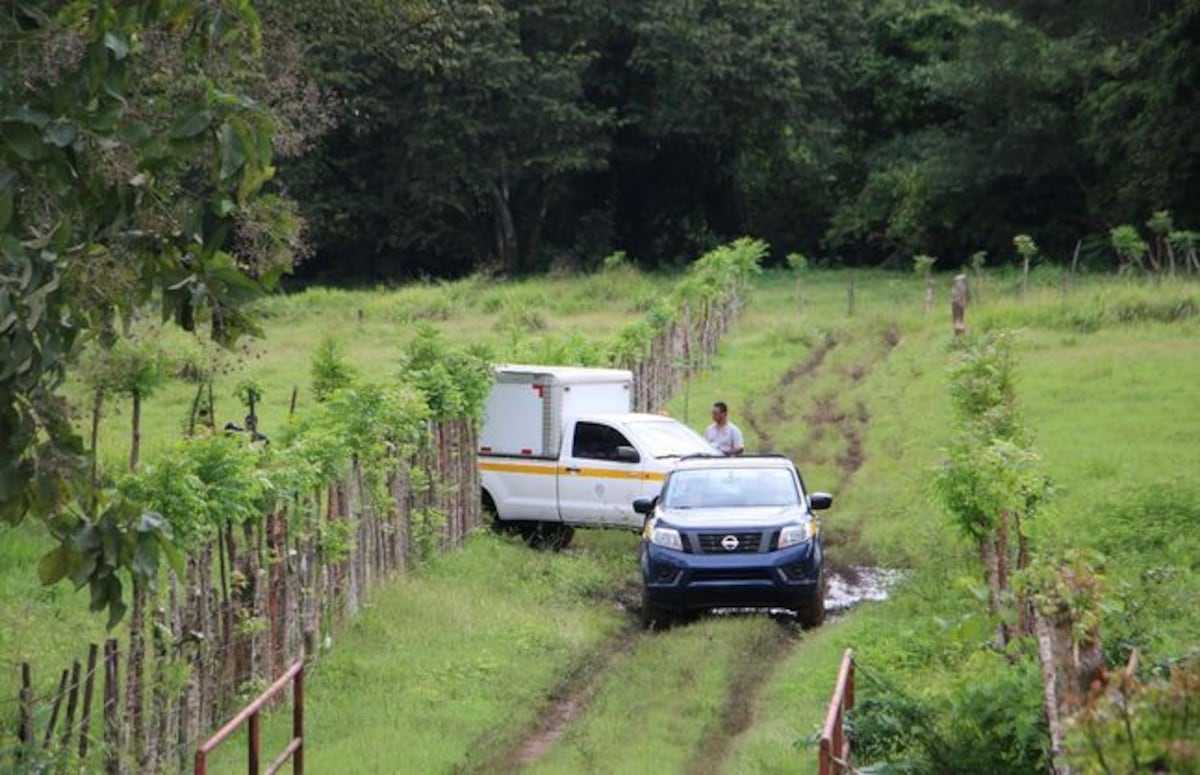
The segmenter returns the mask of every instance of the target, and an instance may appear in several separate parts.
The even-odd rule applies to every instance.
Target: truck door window
[[[607,425],[588,422],[578,422],[575,427],[572,451],[573,456],[577,458],[608,460],[619,460],[618,447],[632,447],[628,439],[619,431]]]

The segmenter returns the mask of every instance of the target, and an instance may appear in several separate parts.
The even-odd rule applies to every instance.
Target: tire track
[[[537,718],[520,738],[477,764],[456,768],[456,773],[478,775],[505,775],[519,771],[535,762],[561,739],[585,710],[608,674],[621,659],[632,651],[644,634],[636,621],[635,599],[641,597],[636,591],[622,590],[615,595],[615,602],[632,614],[627,624],[616,636],[594,646],[589,653],[570,669],[555,688],[547,696],[548,702]],[[473,748],[479,752],[495,749],[495,740],[481,740]]]
[[[820,368],[829,352],[837,346],[838,338],[830,332],[809,353],[806,359],[791,366],[784,374],[771,394],[771,400],[767,412],[767,425],[774,427],[791,418],[786,408],[787,389],[800,379],[815,374]],[[747,406],[743,414],[746,423],[755,433],[759,440],[759,447],[762,452],[773,452],[771,432],[758,421],[757,415],[751,406]]]
[[[496,774],[516,772],[536,762],[571,729],[586,710],[611,671],[638,646],[645,634],[632,620],[618,635],[596,646],[569,671],[549,694],[547,703],[535,721],[518,738],[474,765],[468,763],[456,770],[461,773]],[[719,773],[736,739],[753,725],[756,702],[773,673],[764,667],[785,659],[802,637],[797,627],[781,623],[758,640],[730,670],[728,688],[719,714],[704,728],[700,742],[683,771],[689,775],[713,775]],[[836,458],[841,487],[864,464],[863,433],[871,418],[865,403],[857,400],[850,411],[839,409],[835,392],[819,396],[804,419],[809,425],[809,442],[817,440],[832,427],[844,439],[846,451]],[[827,334],[808,354],[805,359],[792,365],[780,378],[775,388],[766,397],[766,416],[760,418],[751,405],[743,413],[745,423],[759,437],[762,452],[772,451],[772,430],[792,418],[785,403],[797,383],[820,372],[828,356],[842,341],[837,334]],[[894,323],[883,334],[883,349],[867,363],[856,363],[843,372],[847,387],[863,382],[878,363],[884,361],[901,339]],[[636,612],[635,595],[627,589],[616,592],[616,602],[630,612]],[[479,752],[495,751],[496,739],[481,740],[473,749]],[[793,459],[803,460],[803,452],[791,450]]]
[[[747,649],[743,659],[735,666],[729,677],[729,686],[720,714],[703,731],[700,745],[695,750],[684,771],[687,775],[718,775],[736,738],[751,727],[754,720],[754,709],[760,693],[775,674],[769,667],[784,659],[800,639],[799,630],[794,626],[781,623],[759,642]]]
[[[808,413],[803,416],[809,431],[804,443],[785,452],[799,463],[806,459],[808,450],[832,428],[841,436],[845,451],[834,458],[839,473],[838,488],[842,489],[865,462],[864,443],[865,430],[870,422],[870,412],[863,401],[857,399],[851,409],[842,409],[838,402],[841,389],[817,397]],[[805,360],[788,369],[769,398],[769,413],[764,420],[753,414],[748,422],[765,442],[761,446],[763,451],[773,451],[771,432],[765,428],[775,428],[791,419],[784,405],[791,386],[800,379],[817,373],[829,352],[843,340],[831,333]],[[899,328],[893,321],[880,334],[880,349],[867,360],[854,363],[840,371],[846,390],[864,382],[879,364],[886,361],[901,339]]]

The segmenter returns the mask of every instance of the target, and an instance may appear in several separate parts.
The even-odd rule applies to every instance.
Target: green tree
[[[355,369],[346,358],[344,344],[335,337],[329,336],[322,339],[313,355],[310,369],[312,380],[312,392],[318,402],[325,402],[339,389],[347,387],[353,383],[357,376]]]
[[[995,253],[1013,232],[1035,227],[1034,234],[1061,235],[1064,221],[1078,222],[1087,208],[1080,173],[1084,165],[1076,138],[1074,106],[1082,94],[1084,60],[1071,42],[1059,40],[1017,16],[990,5],[949,1],[886,0],[872,5],[868,17],[870,44],[856,63],[855,78],[864,85],[857,108],[857,143],[851,147],[860,160],[859,173],[848,181],[844,200],[831,222],[828,238],[834,246],[894,255],[917,252],[966,254],[982,245]]]
[[[1030,267],[1037,258],[1039,252],[1038,247],[1033,238],[1026,234],[1018,234],[1013,239],[1013,244],[1022,261],[1021,290],[1023,295],[1027,290]]]
[[[1091,49],[1097,53],[1092,64],[1094,84],[1080,106],[1081,139],[1101,175],[1092,196],[1091,210],[1107,224],[1140,220],[1147,213],[1164,208],[1183,213],[1193,212],[1200,195],[1200,118],[1185,95],[1195,93],[1197,78],[1194,62],[1200,54],[1200,0],[1177,0],[1151,4],[1112,2],[1104,4],[1110,28],[1089,36]],[[1083,25],[1102,23],[1081,14],[1080,38],[1092,31]]]
[[[265,57],[259,16],[247,0],[216,4],[187,0],[157,3],[18,1],[0,11],[0,364],[0,516],[13,523],[32,513],[46,521],[58,538],[99,523],[103,513],[71,514],[66,504],[91,478],[81,475],[84,447],[70,423],[65,402],[57,393],[67,361],[86,337],[114,337],[114,323],[155,298],[161,299],[163,316],[190,330],[203,326],[214,340],[228,344],[257,328],[245,305],[271,288],[292,267],[301,227],[293,206],[270,187],[275,171],[273,137],[303,138],[308,126],[302,101],[279,90],[280,79],[270,72],[288,59]],[[115,571],[93,563],[76,583],[92,583],[93,605],[120,612]],[[158,523],[142,520],[152,532]]]
[[[591,55],[572,35],[554,36],[585,5],[544,2],[409,2],[393,4],[356,0],[337,10],[346,23],[331,20],[327,4],[311,0],[302,5],[315,15],[299,29],[314,48],[323,79],[337,90],[350,117],[325,139],[316,155],[286,175],[305,197],[323,249],[313,269],[321,269],[327,255],[361,275],[463,274],[486,262],[508,272],[524,268],[526,258],[537,253],[555,196],[572,175],[603,166],[610,115],[586,102],[581,79]],[[525,14],[540,21],[536,27],[522,24]]]

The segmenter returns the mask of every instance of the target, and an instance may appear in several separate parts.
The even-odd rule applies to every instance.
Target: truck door
[[[576,524],[622,526],[639,526],[643,519],[632,511],[632,502],[644,493],[649,472],[647,465],[626,436],[617,428],[600,422],[578,421],[569,431],[559,463],[558,488],[559,511],[564,521]]]

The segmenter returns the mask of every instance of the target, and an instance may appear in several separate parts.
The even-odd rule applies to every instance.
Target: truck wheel
[[[640,614],[640,623],[643,629],[650,630],[665,630],[670,628],[673,617],[671,611],[655,604],[650,601],[645,589],[643,588],[642,604]]]
[[[485,523],[490,525],[495,532],[501,534],[510,534],[517,531],[517,522],[500,520],[494,501],[487,491],[483,489],[482,494],[481,508],[482,510],[482,518]]]
[[[819,627],[823,624],[825,617],[825,603],[826,581],[823,567],[818,573],[818,582],[810,593],[800,600],[796,613],[796,620],[803,628],[808,629]]]
[[[556,525],[556,529],[549,547],[555,550],[559,550],[567,548],[573,540],[574,532],[574,528],[568,525]]]
[[[530,547],[541,549],[560,550],[568,546],[573,538],[574,532],[573,527],[559,523],[542,521],[523,521],[518,523],[521,536]]]

